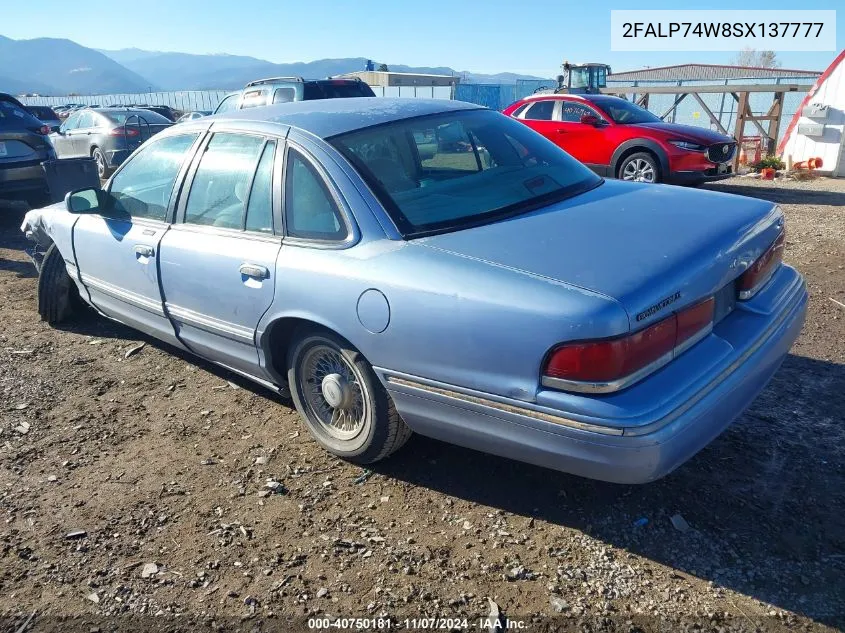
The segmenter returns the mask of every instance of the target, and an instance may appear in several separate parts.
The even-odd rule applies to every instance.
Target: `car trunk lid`
[[[632,330],[661,319],[677,309],[718,292],[731,282],[773,242],[783,220],[780,210],[769,202],[736,196],[658,185],[609,181],[594,190],[543,209],[484,226],[415,240],[417,244],[481,261],[510,270],[593,291],[616,300],[627,310]]]

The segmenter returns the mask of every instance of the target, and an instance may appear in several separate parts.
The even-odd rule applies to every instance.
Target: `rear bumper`
[[[480,393],[379,369],[378,374],[390,392],[403,419],[415,432],[459,445],[590,478],[625,484],[650,482],[666,475],[689,459],[713,440],[752,402],[777,370],[800,332],[805,318],[807,294],[803,279],[789,269],[793,279],[788,294],[757,338],[718,367],[713,367],[704,387],[673,403],[670,411],[646,423],[629,429],[608,419],[606,426],[579,418],[567,418],[566,412],[523,402]]]
[[[13,197],[17,195],[21,195],[33,193],[45,193],[47,189],[47,184],[44,172],[40,164],[17,167],[0,167],[0,197]]]

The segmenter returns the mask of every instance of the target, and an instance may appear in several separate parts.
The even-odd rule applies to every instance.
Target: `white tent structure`
[[[794,116],[778,148],[778,154],[786,161],[790,156],[793,162],[808,161],[812,158],[822,157],[823,165],[819,171],[841,177],[845,177],[845,51],[844,49],[818,79],[813,87],[807,94]]]

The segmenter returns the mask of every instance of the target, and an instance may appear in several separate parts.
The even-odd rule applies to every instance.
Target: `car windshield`
[[[632,124],[662,122],[660,118],[647,110],[630,102],[617,98],[613,98],[596,102],[611,118],[615,122],[619,124]]]
[[[305,100],[311,100],[335,98],[368,97],[374,97],[375,95],[370,86],[362,81],[338,80],[320,81],[306,82],[304,85],[303,95]]]
[[[139,110],[135,111],[107,112],[102,112],[111,122],[120,125],[127,123],[130,125],[139,125],[140,118],[140,125],[144,125],[144,121],[148,124],[167,124],[172,123],[169,119],[151,110]]]
[[[404,237],[409,238],[457,230],[526,212],[591,189],[603,180],[549,141],[518,122],[490,110],[469,110],[402,120],[333,137],[330,141],[355,167],[380,199]]]

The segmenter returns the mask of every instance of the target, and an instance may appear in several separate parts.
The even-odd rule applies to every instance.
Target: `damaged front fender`
[[[25,214],[21,229],[25,236],[33,245],[27,252],[39,273],[44,255],[51,245],[56,244],[59,251],[65,258],[72,257],[72,228],[76,218],[66,211],[62,202],[44,208],[31,210]]]

